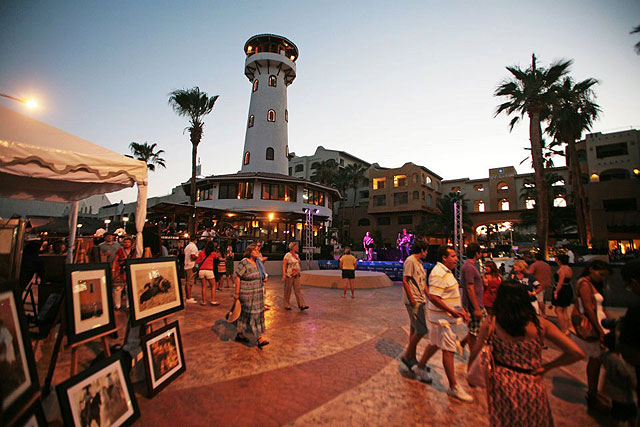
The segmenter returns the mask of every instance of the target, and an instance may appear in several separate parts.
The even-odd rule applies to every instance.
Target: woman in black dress
[[[569,328],[569,320],[567,312],[567,308],[572,304],[573,298],[573,292],[571,282],[573,272],[569,265],[569,259],[567,255],[558,255],[556,258],[559,267],[557,272],[554,276],[555,282],[552,303],[556,312],[560,329],[563,333],[568,334]]]

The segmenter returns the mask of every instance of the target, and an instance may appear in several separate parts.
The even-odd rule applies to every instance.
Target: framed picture
[[[142,344],[148,391],[150,396],[157,394],[161,389],[165,387],[186,370],[178,321],[175,321],[160,329],[142,337]]]
[[[173,257],[165,257],[161,258],[142,258],[126,260],[128,288],[128,295],[130,306],[130,321],[136,325],[156,319],[183,309],[184,305],[182,297],[182,290],[178,276],[177,258]]]
[[[117,352],[112,356],[99,362],[77,375],[58,385],[56,390],[65,426],[70,426],[112,425],[116,426],[129,425],[139,417],[140,413],[129,377],[124,368],[121,357],[121,352]]]
[[[16,427],[43,427],[47,426],[46,418],[44,413],[40,399],[38,399],[27,409],[13,425]]]
[[[111,289],[111,267],[106,263],[100,264],[71,264],[66,267],[67,284],[65,292],[66,323],[68,344],[72,344],[111,330],[115,328],[115,316],[113,308],[113,299]]]
[[[0,411],[4,420],[10,420],[27,405],[39,388],[35,361],[28,330],[26,324],[20,296],[17,289],[18,281],[1,283],[0,286],[0,396],[2,400]]]

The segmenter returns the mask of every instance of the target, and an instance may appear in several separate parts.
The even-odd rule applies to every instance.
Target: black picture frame
[[[70,264],[66,266],[65,306],[66,320],[66,331],[68,344],[73,344],[93,337],[112,330],[116,328],[111,278],[111,269],[109,263],[93,263],[89,264]],[[83,302],[81,293],[88,297]],[[96,295],[100,302],[94,301]],[[80,287],[85,287],[83,291],[79,290]]]
[[[4,341],[5,349],[4,361],[0,363],[0,394],[2,398],[0,402],[0,412],[3,423],[12,419],[28,405],[39,389],[39,384],[36,365],[29,333],[25,317],[17,281],[0,283],[0,335]]]
[[[37,399],[16,421],[13,426],[17,427],[30,426],[28,427],[35,425],[39,427],[46,427],[47,425],[46,418],[42,407],[42,403],[40,399]]]
[[[87,369],[56,386],[56,391],[65,426],[77,426],[86,425],[90,425],[97,419],[99,425],[111,425],[116,424],[124,426],[130,425],[140,416],[140,412],[127,368],[124,366],[121,350],[108,358],[102,360]],[[88,403],[82,404],[82,399],[89,400]]]
[[[178,321],[175,321],[147,335],[143,336],[141,344],[143,351],[147,388],[149,397],[153,397],[160,391],[172,382],[186,370],[184,355],[181,339],[180,330]],[[177,359],[176,364],[165,372],[161,372],[162,368],[158,363],[159,357],[163,356],[156,351],[158,345],[170,345],[172,344],[176,347],[172,350],[173,356]],[[165,357],[168,352],[163,352]]]
[[[134,326],[149,322],[184,309],[184,303],[180,278],[178,274],[178,263],[176,257],[161,257],[157,258],[126,259],[127,289],[130,313],[129,320]]]

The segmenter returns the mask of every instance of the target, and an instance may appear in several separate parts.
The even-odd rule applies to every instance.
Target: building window
[[[485,212],[485,205],[484,201],[480,200],[478,200],[474,202],[474,211],[477,212]]]
[[[430,187],[432,187],[432,179],[428,176],[426,176],[426,179],[425,184]]]
[[[629,171],[624,169],[610,169],[605,171],[600,174],[600,182],[629,179],[630,175]]]
[[[399,216],[398,219],[398,224],[401,225],[408,225],[412,224],[412,216],[408,215],[409,216]]]
[[[381,217],[377,218],[377,223],[379,226],[386,225],[390,225],[391,223],[390,217]]]
[[[224,182],[219,184],[218,199],[253,199],[253,188],[254,183],[250,181],[241,181],[239,182]]]
[[[427,205],[428,207],[432,207],[433,205],[433,197],[430,193],[427,197]]]
[[[474,186],[474,190],[480,192],[484,191],[484,188],[482,184],[478,184]]]
[[[394,175],[393,179],[394,185],[395,188],[407,186],[407,179],[406,175]]]
[[[505,191],[509,189],[509,187],[507,183],[505,182],[500,182],[499,184],[498,182],[497,189],[499,191]]]
[[[633,198],[625,198],[623,199],[617,199],[603,200],[603,207],[606,212],[631,211],[637,211],[637,199]]]
[[[374,196],[373,197],[373,206],[386,206],[386,195],[376,195]]]
[[[297,164],[299,165],[295,165],[295,172],[303,172],[304,170],[304,165],[302,164]]]
[[[414,183],[418,183],[418,180],[419,178],[417,173],[413,173],[412,178]]]
[[[368,190],[364,190],[359,192],[359,198],[362,199],[369,198],[369,192]]]
[[[250,153],[248,150],[246,153],[245,151],[243,163],[245,165],[249,165],[250,159]]]
[[[313,162],[310,167],[312,170],[317,169],[320,165],[320,163],[318,162]]]
[[[254,126],[254,114],[252,114],[249,116],[248,123],[248,128],[250,128]]]
[[[461,192],[461,188],[458,186],[454,186],[456,187],[452,187],[450,192],[455,193],[459,193]]]
[[[253,92],[256,92],[258,89],[259,84],[259,80],[256,78],[255,80],[254,78],[253,85]]]
[[[567,207],[567,203],[565,198],[561,195],[558,195],[553,201],[553,207]]]
[[[535,199],[531,198],[527,198],[525,201],[525,208],[530,210],[535,208],[535,203],[536,205]]]
[[[499,210],[504,211],[508,211],[510,207],[509,201],[506,199],[501,199],[498,204],[499,204]]]
[[[551,186],[564,186],[565,184],[565,183],[564,179],[559,179],[551,184],[553,185]]]
[[[596,147],[596,157],[599,159],[607,158],[610,157],[627,155],[628,151],[627,142],[621,142],[623,143],[618,143],[599,146]]]
[[[289,157],[290,152],[289,154],[289,149],[288,145],[286,145],[285,156],[287,160],[288,160],[290,156]]]
[[[262,183],[262,194],[261,198],[264,200],[277,200],[291,202],[297,202],[297,187],[293,184],[271,183]]]
[[[340,166],[344,166],[344,159],[340,158],[342,159],[339,159],[339,164]]]
[[[288,124],[288,109],[285,109],[285,120]]]
[[[268,112],[267,116],[267,120],[270,122],[275,122],[276,120],[276,114],[275,110],[271,109]]]
[[[524,183],[524,188],[535,188],[535,183],[527,182]]]
[[[307,188],[304,188],[303,193],[303,202],[307,204],[311,204],[320,206],[324,206],[324,201],[325,193],[321,191]]]
[[[420,195],[419,192],[420,191],[413,191],[413,200],[419,200]]]
[[[403,205],[408,203],[408,192],[401,192],[397,193],[394,193],[394,206]]]
[[[373,181],[373,188],[374,190],[383,189],[385,188],[386,178],[373,178],[372,183]]]
[[[275,75],[270,75],[269,78],[268,82],[269,86],[274,87],[278,86],[277,85],[277,79]]]
[[[426,200],[425,193],[426,192],[422,191],[421,196],[422,200],[424,201]]]
[[[290,166],[288,169],[288,175],[291,176],[292,174],[292,169]]]
[[[205,200],[212,200],[213,198],[213,188],[211,185],[209,186],[198,189],[198,194],[199,196],[198,201]]]
[[[367,218],[362,218],[358,220],[358,226],[370,226],[370,220]]]
[[[266,150],[266,160],[274,160],[274,150],[272,147],[268,147]]]

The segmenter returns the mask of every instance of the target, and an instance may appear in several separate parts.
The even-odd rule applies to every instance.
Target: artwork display
[[[1,411],[4,420],[9,420],[26,405],[39,388],[38,383],[34,356],[17,288],[17,282],[7,282],[0,285],[0,395],[2,399]]]
[[[167,257],[163,258],[126,259],[128,288],[128,294],[131,312],[130,319],[134,325],[153,320],[183,309],[184,305],[182,297],[182,290],[178,276],[177,261],[175,257]]]
[[[129,377],[125,372],[120,351],[112,356],[99,362],[81,373],[58,385],[56,389],[65,425],[83,426],[102,425],[116,426],[128,425],[138,418],[140,413]]]
[[[38,399],[28,408],[14,424],[17,427],[42,427],[47,426],[46,419],[42,407],[41,401]]]
[[[67,319],[67,339],[70,344],[92,337],[115,328],[115,317],[113,309],[113,301],[111,289],[110,268],[107,263],[101,264],[77,264],[67,265],[66,307]]]
[[[154,395],[186,370],[178,322],[176,321],[142,338],[142,344],[149,395]]]

